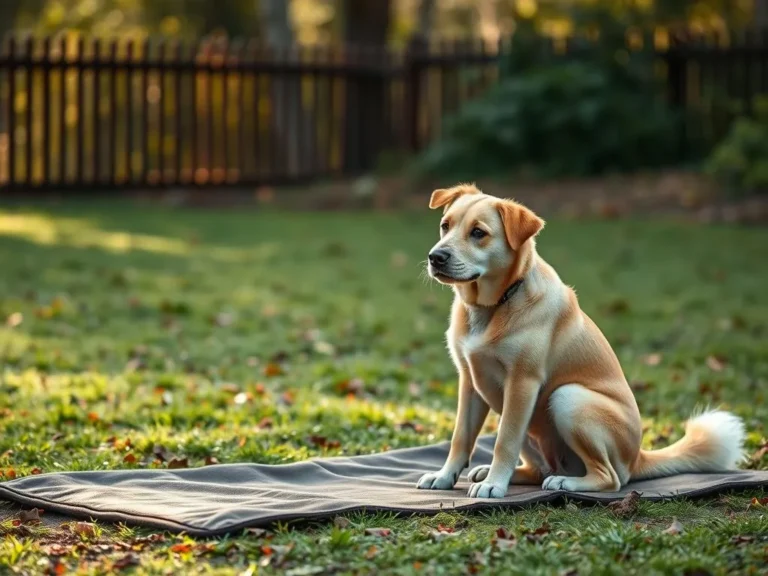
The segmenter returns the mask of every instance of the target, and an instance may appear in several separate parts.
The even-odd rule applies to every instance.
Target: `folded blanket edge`
[[[371,513],[382,512],[394,513],[398,516],[434,515],[444,511],[470,511],[500,507],[518,509],[535,503],[554,503],[566,500],[589,503],[608,503],[621,500],[624,495],[616,494],[553,491],[542,496],[541,492],[532,492],[529,497],[519,497],[515,500],[482,500],[448,507],[441,503],[436,504],[434,508],[420,509],[385,506],[357,505],[325,511],[286,513],[257,517],[225,526],[208,528],[159,517],[115,511],[96,510],[85,505],[73,505],[23,494],[0,482],[0,500],[5,500],[77,518],[93,519],[113,523],[119,522],[178,533],[183,532],[192,536],[213,537],[234,533],[250,527],[267,527],[278,521],[318,521],[330,519],[338,515],[359,512]],[[661,501],[676,498],[695,498],[722,493],[730,490],[768,487],[768,477],[748,480],[725,481],[675,495],[641,495],[641,499],[649,501]]]

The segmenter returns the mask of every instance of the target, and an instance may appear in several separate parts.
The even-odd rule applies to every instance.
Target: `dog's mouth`
[[[438,270],[430,266],[430,272],[433,278],[443,283],[450,284],[466,283],[471,282],[479,278],[481,274],[476,273],[466,277],[461,277],[450,274],[444,271]]]

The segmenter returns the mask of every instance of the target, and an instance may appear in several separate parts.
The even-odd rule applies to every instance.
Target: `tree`
[[[346,82],[345,130],[344,161],[346,170],[352,173],[372,169],[377,159],[373,153],[380,149],[385,139],[385,130],[386,108],[389,104],[387,93],[387,82],[383,75],[364,78],[359,76],[348,76]],[[390,0],[344,0],[344,22],[345,40],[354,52],[349,55],[352,62],[360,53],[361,48],[384,49],[387,44],[389,28],[391,20],[391,7]]]
[[[287,173],[296,173],[299,168],[298,138],[303,138],[308,135],[299,135],[299,126],[311,126],[310,121],[299,121],[306,118],[302,103],[300,78],[293,76],[279,77],[271,76],[271,127],[277,137],[277,149],[272,149],[273,158],[277,157],[277,162],[273,161],[272,165],[280,165]],[[274,55],[287,56],[294,46],[294,36],[289,17],[289,2],[285,0],[257,0],[264,26],[263,32],[270,50]]]

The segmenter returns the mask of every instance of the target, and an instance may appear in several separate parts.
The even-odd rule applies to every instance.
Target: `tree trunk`
[[[304,126],[309,125],[302,106],[300,77],[271,75],[270,127],[272,132],[270,140],[273,144],[270,154],[270,175],[279,178],[298,174],[300,167],[298,148],[298,139],[306,136],[299,134],[300,118],[304,120],[300,124]],[[294,45],[294,34],[290,23],[288,9],[288,0],[260,0],[261,13],[264,24],[264,33],[267,43],[274,57],[284,60],[292,53]]]
[[[344,166],[348,173],[358,173],[372,170],[375,166],[379,155],[388,142],[388,91],[389,85],[384,75],[346,75]],[[345,39],[355,53],[359,54],[359,48],[386,49],[389,27],[391,19],[390,0],[345,0],[344,21]],[[356,57],[348,53],[348,60],[354,65]],[[374,62],[363,60],[365,66],[376,66]]]
[[[435,0],[421,0],[418,10],[417,28],[416,33],[421,40],[428,40],[434,26],[436,11],[436,4]]]

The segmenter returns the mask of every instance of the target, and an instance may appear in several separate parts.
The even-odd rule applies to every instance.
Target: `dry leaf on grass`
[[[676,519],[678,518],[673,518],[673,520],[669,527],[662,532],[670,535],[677,535],[681,534],[684,530],[683,525]]]
[[[492,545],[501,550],[511,549],[517,545],[517,540],[513,533],[505,528],[499,527],[496,531],[494,536],[491,541]]]
[[[168,463],[168,469],[181,469],[189,467],[188,458],[172,458]]]
[[[38,523],[41,521],[39,511],[37,508],[34,508],[29,510],[22,510],[19,514],[19,520],[21,524]]]
[[[724,369],[725,365],[725,360],[716,356],[708,356],[706,360],[706,364],[711,370],[716,372],[720,372]]]
[[[649,366],[657,366],[661,363],[662,359],[662,355],[658,353],[653,353],[648,355],[644,359],[644,363]]]
[[[336,516],[333,521],[334,527],[341,529],[346,529],[352,523],[348,518],[340,516]]]
[[[72,525],[72,531],[77,535],[89,538],[96,536],[96,529],[94,524],[87,522],[77,522]]]
[[[381,537],[385,538],[391,536],[392,533],[390,529],[386,528],[368,528],[364,530],[365,535]]]
[[[613,502],[608,504],[608,508],[612,510],[618,517],[628,517],[633,515],[636,513],[640,500],[641,493],[633,490],[620,501]]]

